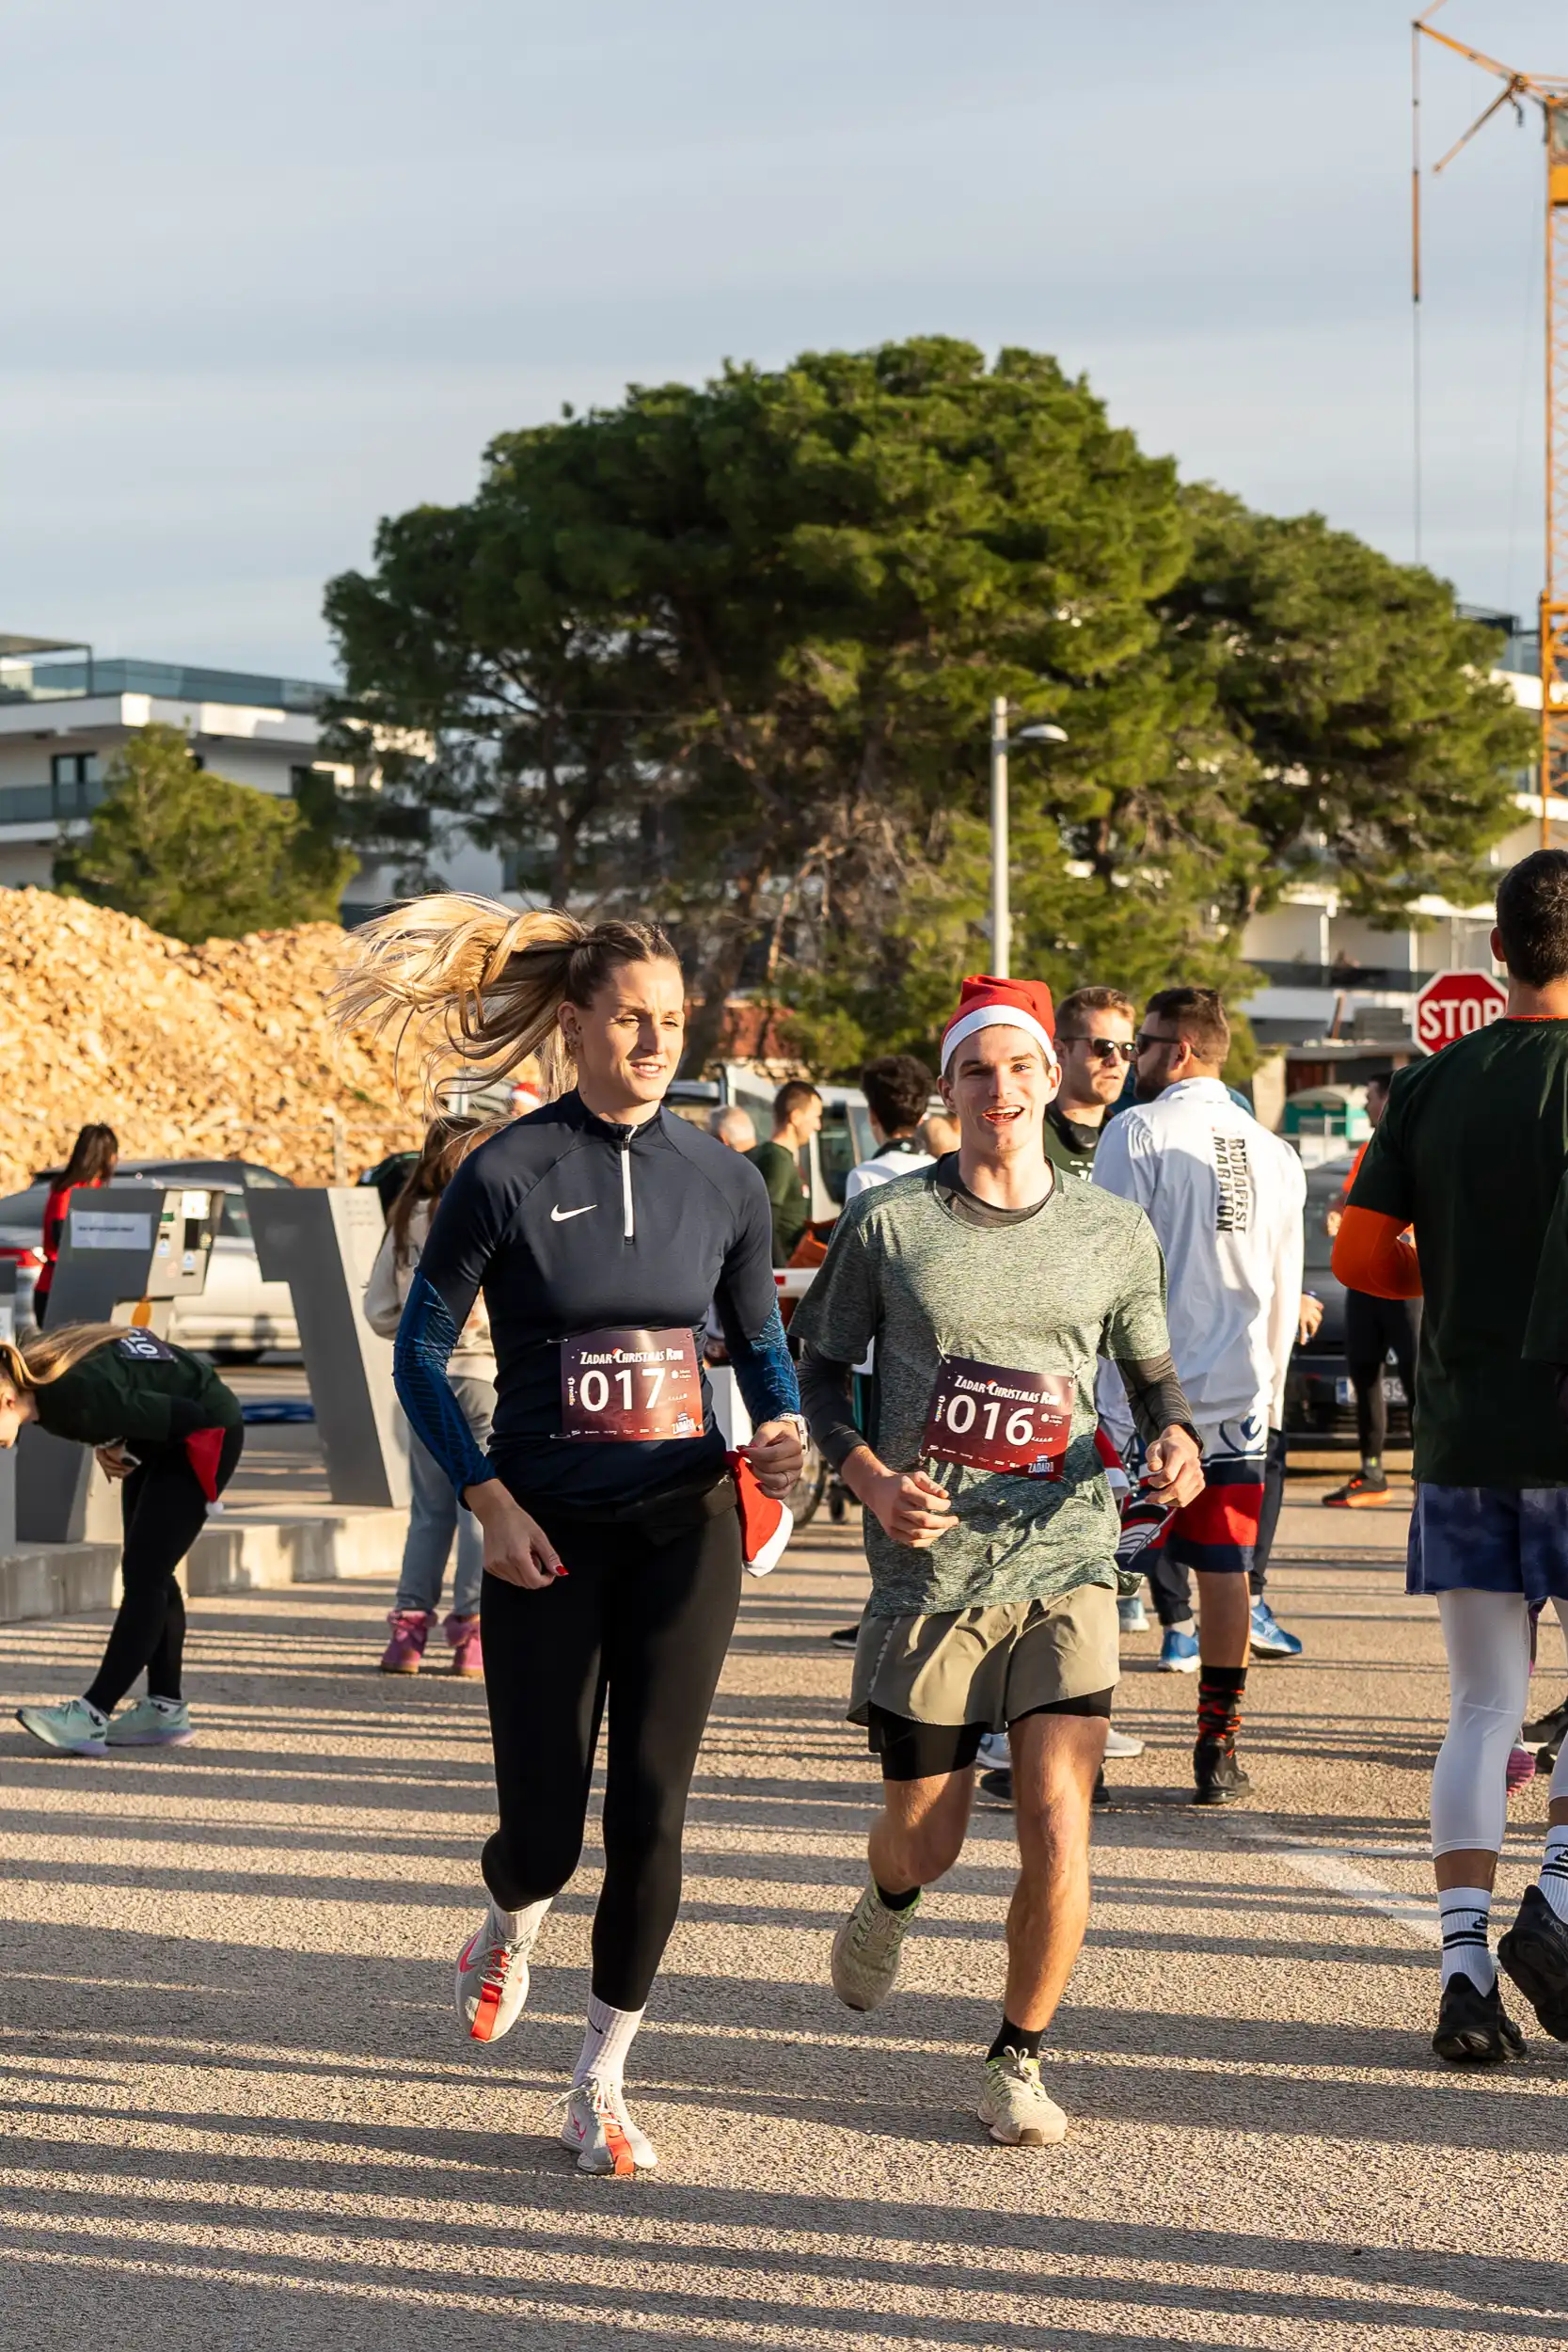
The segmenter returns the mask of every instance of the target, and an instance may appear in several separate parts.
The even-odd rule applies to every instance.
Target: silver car
[[[253,1361],[268,1349],[298,1352],[299,1341],[289,1285],[262,1280],[244,1195],[247,1189],[286,1186],[292,1181],[260,1166],[241,1161],[120,1161],[114,1181],[120,1184],[147,1181],[228,1188],[203,1295],[174,1300],[169,1337],[178,1343],[229,1362]],[[41,1263],[42,1217],[51,1184],[42,1182],[0,1200],[0,1259],[16,1266],[16,1327],[33,1327],[33,1291]]]

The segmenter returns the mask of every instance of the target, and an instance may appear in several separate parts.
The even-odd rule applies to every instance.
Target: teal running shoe
[[[111,1719],[105,1737],[109,1748],[186,1745],[196,1737],[186,1703],[144,1697],[123,1713]]]
[[[63,1753],[97,1757],[106,1756],[105,1735],[109,1720],[81,1698],[72,1698],[54,1708],[24,1707],[16,1710],[16,1719],[40,1743]]]

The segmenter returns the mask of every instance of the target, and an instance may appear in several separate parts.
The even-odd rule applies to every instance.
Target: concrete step
[[[185,1562],[181,1577],[189,1597],[303,1583],[396,1574],[408,1521],[402,1511],[344,1508],[325,1513],[221,1514],[209,1521]],[[110,1609],[118,1605],[119,1546],[106,1541],[71,1544],[35,1544],[0,1557],[0,1624],[59,1617]]]

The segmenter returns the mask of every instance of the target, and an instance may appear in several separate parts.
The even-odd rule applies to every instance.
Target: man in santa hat
[[[1054,1171],[1043,1147],[1043,1116],[1060,1083],[1050,992],[1036,981],[969,977],[942,1039],[941,1089],[960,1128],[958,1151],[847,1203],[792,1329],[802,1342],[801,1395],[816,1443],[862,1504],[872,1592],[856,1651],[849,1719],[864,1724],[883,1772],[883,1808],[870,1834],[870,1882],[833,1942],[832,1981],[847,2007],[868,2011],[889,1997],[923,1891],[957,1862],[966,1835],[978,1742],[987,1730],[1009,1732],[1022,1869],[1007,1918],[1004,2014],[977,2086],[979,2118],[1004,2144],[1042,2146],[1064,2137],[1068,2120],[1041,2084],[1039,2048],[1081,1945],[1087,1915],[1090,1806],[1118,1670],[1116,1549],[1120,1523],[1096,1445],[1095,1372],[1101,1354],[1121,1365],[1155,1491],[1179,1505],[1201,1488],[1198,1446],[1168,1352],[1162,1253],[1143,1211]],[[876,1343],[871,1421],[863,1436],[850,1413],[850,1372]]]

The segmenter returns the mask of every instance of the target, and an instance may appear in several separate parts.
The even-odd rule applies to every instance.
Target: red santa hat
[[[1053,1041],[1054,1015],[1050,990],[1043,982],[986,976],[968,976],[961,980],[958,1005],[942,1034],[940,1065],[944,1073],[957,1047],[986,1026],[1005,1025],[1022,1029],[1039,1044],[1050,1070],[1059,1066]]]

